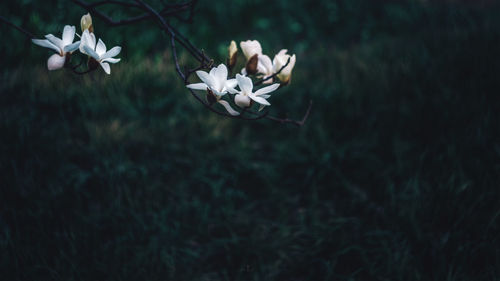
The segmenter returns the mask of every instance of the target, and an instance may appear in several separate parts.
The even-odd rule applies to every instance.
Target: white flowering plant
[[[310,103],[303,118],[299,121],[286,118],[269,117],[267,109],[263,110],[271,105],[269,100],[281,88],[290,84],[293,70],[296,60],[296,54],[289,55],[288,50],[283,49],[276,54],[272,60],[268,55],[264,54],[260,43],[256,40],[241,41],[239,45],[245,58],[244,66],[239,73],[232,74],[238,62],[238,46],[233,39],[228,48],[228,55],[226,64],[221,63],[215,66],[214,61],[169,23],[169,18],[174,17],[182,22],[192,22],[197,1],[191,1],[175,4],[164,4],[164,8],[157,10],[143,0],[126,1],[122,0],[105,0],[90,2],[83,0],[71,0],[76,4],[82,7],[89,12],[80,18],[81,35],[77,33],[75,26],[68,25],[64,26],[61,38],[49,34],[45,35],[45,39],[37,39],[28,31],[10,22],[7,23],[31,38],[33,43],[39,46],[47,48],[54,52],[47,61],[47,70],[52,71],[64,68],[68,69],[77,74],[86,74],[102,68],[107,75],[111,74],[111,65],[120,62],[121,58],[116,58],[120,53],[122,48],[118,46],[108,49],[101,38],[97,39],[90,11],[111,26],[129,25],[150,19],[158,25],[159,29],[169,37],[175,70],[193,96],[209,110],[223,116],[247,120],[268,119],[282,123],[290,123],[299,126],[303,125],[309,114],[312,103]],[[134,17],[116,20],[98,9],[104,5],[113,6],[117,8],[134,9],[144,13]],[[178,44],[200,64],[192,69],[180,65],[177,53]],[[200,81],[196,82],[190,82],[191,74],[196,74]],[[76,55],[80,57],[80,63],[74,63]],[[184,13],[188,13],[187,18],[180,17]]]
[[[94,30],[90,13],[81,17],[81,25],[82,35],[77,34],[75,26],[66,25],[64,27],[61,39],[51,34],[45,35],[45,39],[32,39],[32,42],[37,45],[51,49],[56,52],[47,60],[47,68],[51,71],[60,69],[64,67],[70,68],[74,73],[81,74],[85,74],[95,70],[99,64],[108,76],[111,72],[109,63],[118,63],[121,59],[113,58],[121,52],[121,47],[117,46],[107,51],[106,46],[100,38],[97,43],[93,30]],[[80,54],[87,57],[87,70],[82,72],[78,69],[84,64],[71,65],[72,55],[76,50],[80,50]],[[76,34],[81,40],[73,42]]]

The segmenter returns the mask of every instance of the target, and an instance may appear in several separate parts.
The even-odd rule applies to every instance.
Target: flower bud
[[[233,39],[230,44],[228,48],[228,66],[230,69],[234,67],[236,63],[237,59],[237,55],[238,49],[235,41]]]
[[[257,54],[255,54],[248,60],[245,68],[248,75],[253,75],[257,73],[258,69],[258,59],[259,55]]]
[[[81,19],[81,28],[83,33],[87,28],[91,34],[93,32],[93,28],[92,19],[90,15],[90,13],[86,13],[88,14],[83,15]]]

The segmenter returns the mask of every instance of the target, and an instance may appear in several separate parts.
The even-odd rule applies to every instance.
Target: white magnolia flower
[[[63,30],[62,39],[58,38],[51,34],[45,36],[46,39],[32,39],[33,43],[40,46],[52,49],[57,53],[48,58],[47,64],[48,70],[54,70],[62,68],[64,66],[66,59],[66,54],[70,54],[78,48],[80,44],[80,40],[74,43],[73,42],[75,35],[75,26],[66,25]]]
[[[295,54],[291,56],[288,54],[286,49],[282,49],[274,58],[273,63],[273,72],[276,73],[284,66],[285,66],[288,61],[289,58],[290,60],[289,64],[276,76],[280,79],[281,83],[287,84],[290,80],[292,72],[293,69],[296,61],[296,57]]]
[[[121,51],[121,46],[116,46],[108,51],[104,43],[100,38],[96,45],[96,38],[93,33],[89,33],[87,28],[83,33],[81,38],[80,51],[84,54],[88,55],[97,61],[108,75],[111,73],[109,63],[117,63],[121,60],[113,57],[117,56]]]
[[[281,82],[285,84],[289,82],[293,68],[295,64],[296,60],[295,53],[292,57],[288,54],[286,49],[282,49],[279,53],[275,55],[273,61],[266,55],[260,55],[258,58],[258,64],[257,68],[258,72],[263,75],[261,77],[265,78],[271,76],[280,71],[283,66],[285,66],[289,58],[290,60],[289,64],[277,75]],[[271,78],[263,82],[265,84],[272,83],[273,79]]]
[[[262,106],[269,106],[270,104],[266,99],[270,97],[269,93],[274,91],[279,88],[279,84],[275,84],[261,88],[254,93],[253,90],[253,84],[252,80],[248,77],[236,74],[236,78],[240,91],[230,90],[230,93],[236,94],[235,97],[235,103],[240,107],[245,108],[250,106],[252,100],[260,104],[262,110]]]
[[[260,55],[262,55],[262,48],[260,44],[257,40],[246,40],[248,41],[244,41],[240,42],[240,46],[244,55],[246,58],[248,60],[254,56],[255,54]]]
[[[233,91],[237,84],[237,79],[227,79],[228,73],[227,67],[223,63],[218,66],[211,69],[209,73],[202,71],[196,71],[197,76],[202,80],[202,83],[187,84],[188,89],[208,91],[215,94],[217,102],[225,107],[226,110],[232,115],[239,115],[239,112],[233,110],[227,101],[220,99],[229,91]]]

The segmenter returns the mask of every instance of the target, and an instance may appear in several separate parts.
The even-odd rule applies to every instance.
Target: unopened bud
[[[254,54],[247,62],[246,67],[246,71],[248,75],[252,75],[257,73],[258,59],[259,54]]]
[[[238,49],[235,41],[233,39],[230,44],[228,48],[228,66],[230,69],[234,67],[237,61],[237,55]]]
[[[81,19],[81,26],[82,32],[83,32],[88,29],[90,33],[93,33],[93,28],[92,19],[90,15],[90,13],[86,13],[88,14],[83,15]]]

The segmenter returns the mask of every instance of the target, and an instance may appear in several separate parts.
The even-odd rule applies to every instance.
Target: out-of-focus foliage
[[[209,112],[191,98],[174,72],[167,39],[149,22],[130,27],[109,28],[94,16],[95,31],[107,44],[124,46],[121,63],[114,65],[111,77],[99,71],[83,77],[62,71],[49,72],[44,68],[49,52],[30,43],[20,33],[1,24],[0,54],[0,276],[8,280],[352,280],[494,280],[500,277],[499,203],[500,193],[500,78],[500,5],[474,1],[208,1],[200,1],[194,23],[188,27],[171,21],[218,62],[224,62],[229,40],[258,39],[269,56],[284,48],[298,55],[291,85],[272,95],[272,114],[300,118],[310,98],[314,100],[314,108],[306,126],[299,129],[266,121],[252,122],[224,119]],[[13,1],[0,3],[0,13],[38,35],[60,31],[64,24],[78,25],[84,10],[63,0],[59,1]],[[133,11],[124,12],[107,10],[115,17],[133,15]],[[186,55],[181,53],[181,61],[194,66]],[[161,2],[148,2],[158,7]]]

